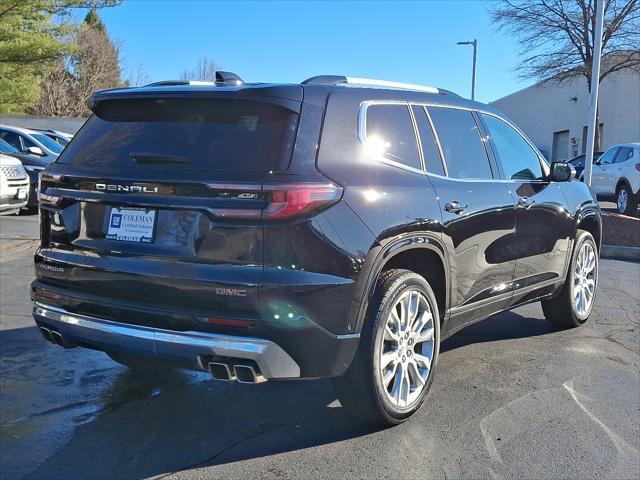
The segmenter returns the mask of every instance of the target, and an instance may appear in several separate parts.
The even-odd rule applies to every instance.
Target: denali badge
[[[95,186],[96,190],[115,192],[147,193],[158,193],[160,187],[152,187],[133,185],[107,184],[100,183],[96,183]]]
[[[41,269],[56,272],[62,273],[64,272],[64,268],[50,265],[46,264],[40,263],[39,266]]]
[[[215,290],[217,295],[228,296],[242,297],[246,297],[247,293],[246,290],[242,289],[217,288],[216,288]]]

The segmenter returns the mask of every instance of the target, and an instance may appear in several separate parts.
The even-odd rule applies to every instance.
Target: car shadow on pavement
[[[543,319],[526,317],[512,311],[508,311],[496,315],[480,322],[467,327],[442,342],[440,351],[441,353],[468,345],[481,343],[540,336],[554,333],[559,331],[557,327]]]
[[[26,478],[123,478],[142,479],[200,467],[220,465],[344,441],[376,432],[380,429],[366,425],[351,417],[341,408],[330,380],[288,382],[283,381],[252,385],[211,381],[208,374],[179,371],[168,371],[158,375],[139,374],[116,365],[102,353],[81,349],[63,350],[41,341],[36,328],[0,331],[0,345],[10,347],[1,351],[3,381],[6,385],[19,372],[38,379],[33,388],[52,408],[29,415],[22,423],[28,422],[26,443],[46,441],[51,434],[38,429],[46,429],[64,437],[47,458],[32,458]],[[466,329],[443,343],[442,353],[474,343],[548,334],[554,331],[546,322],[512,313],[505,313]],[[61,374],[72,380],[65,383],[58,382]],[[10,425],[5,440],[11,442],[12,429]],[[43,358],[49,358],[46,367],[38,364]]]

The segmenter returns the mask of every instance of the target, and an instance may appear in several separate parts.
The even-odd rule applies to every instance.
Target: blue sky
[[[513,39],[495,30],[489,18],[487,1],[363,2],[267,2],[247,2],[126,0],[124,5],[99,11],[109,32],[121,45],[126,69],[134,72],[140,64],[152,81],[177,78],[182,70],[194,67],[200,57],[206,56],[216,61],[220,68],[237,73],[247,81],[297,82],[316,74],[340,74],[424,84],[449,89],[470,97],[472,47],[457,46],[456,41],[479,39],[478,60],[477,99],[487,103],[533,83],[519,81],[514,70],[518,63],[518,46]]]

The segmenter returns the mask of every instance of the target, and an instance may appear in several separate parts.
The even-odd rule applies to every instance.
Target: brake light
[[[262,218],[268,220],[276,220],[294,217],[312,211],[324,208],[337,201],[341,198],[342,192],[341,188],[332,183],[303,183],[299,184],[271,184],[263,185],[263,190],[266,195],[267,206],[262,210]]]
[[[256,200],[256,191],[266,204],[263,208],[255,208],[255,203],[252,204],[252,208],[218,208],[214,209],[215,216],[243,220],[279,220],[295,218],[327,207],[339,200],[342,195],[342,187],[327,181],[327,182],[273,183],[264,184],[260,187],[253,189],[245,185],[214,185],[210,187],[225,192],[233,192],[232,197],[239,199]],[[225,193],[225,198],[231,196]]]
[[[636,163],[638,164],[635,164],[635,167],[637,171],[640,171],[640,163]]]

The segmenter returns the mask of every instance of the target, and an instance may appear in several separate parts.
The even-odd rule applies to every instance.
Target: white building
[[[536,84],[497,100],[491,104],[512,118],[515,122],[550,160],[566,160],[586,151],[586,128],[589,106],[589,95],[586,81],[582,76],[562,83],[551,81]],[[601,136],[601,147],[603,151],[613,144],[633,142],[640,142],[640,73],[628,70],[611,74],[601,82],[599,92],[599,116]]]

